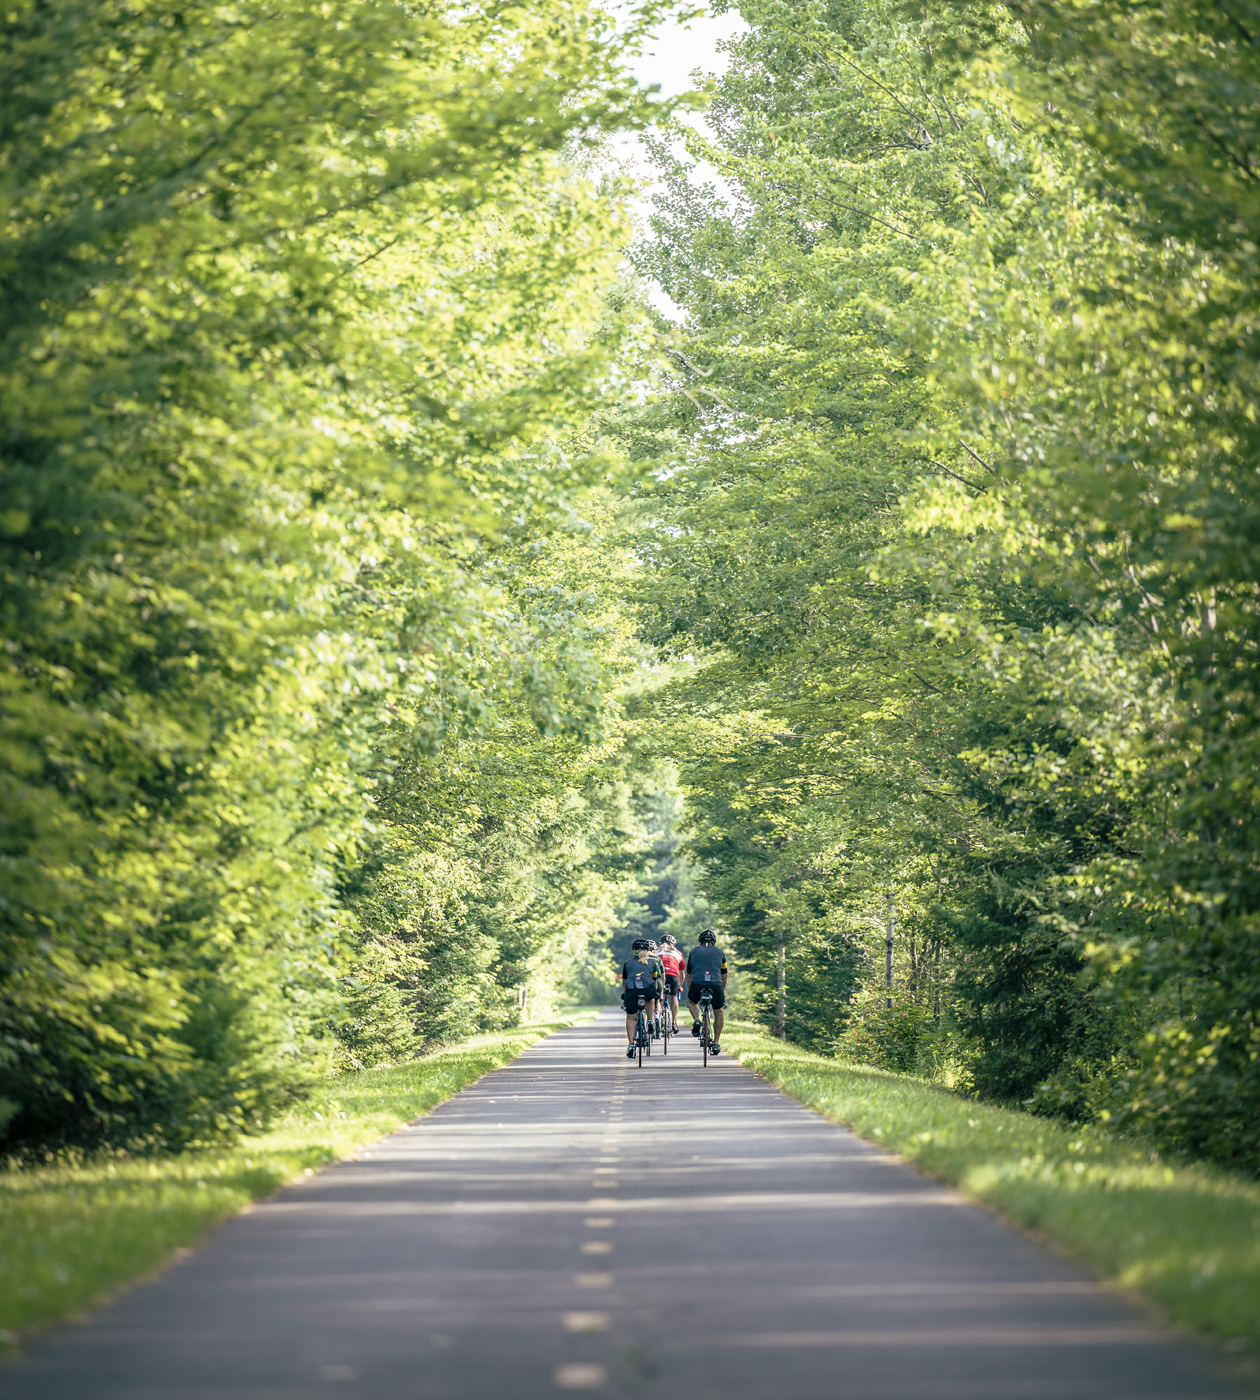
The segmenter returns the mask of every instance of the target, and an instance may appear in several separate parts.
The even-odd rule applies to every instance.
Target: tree
[[[720,900],[751,943],[798,906],[792,870],[833,871],[819,886],[818,918],[846,917],[871,940],[887,893],[916,950],[894,944],[892,1009],[873,959],[839,1038],[846,1048],[906,1069],[918,1061],[912,1017],[924,938],[933,949],[932,1023],[955,1017],[969,1044],[964,1066],[979,1091],[1078,1116],[1111,1115],[1197,1152],[1254,1164],[1260,1088],[1254,1081],[1255,784],[1254,299],[1251,154],[1257,90],[1250,15],[1238,7],[961,5],[922,18],[871,3],[743,7],[752,28],[712,93],[716,141],[690,140],[737,192],[729,205],[661,150],[671,186],[642,259],[687,312],[652,402],[625,435],[658,469],[640,516],[655,535],[640,546],[665,581],[638,599],[649,637],[704,658],[690,701],[729,735],[688,769],[714,869],[740,869]]]
[[[0,386],[5,415],[0,486],[6,647],[0,666],[5,818],[0,985],[0,1092],[20,1108],[8,1127],[15,1141],[193,1141],[258,1123],[326,1068],[355,912],[337,893],[372,843],[373,796],[383,767],[440,749],[450,728],[508,698],[504,721],[577,734],[593,729],[602,706],[581,639],[564,640],[562,621],[515,606],[478,556],[508,529],[547,536],[574,488],[608,470],[600,452],[560,450],[591,412],[617,328],[612,306],[621,194],[577,176],[565,150],[647,116],[647,103],[620,74],[624,37],[581,1],[538,9],[417,9],[369,0],[322,5],[55,3],[8,10],[0,117],[6,169]]]

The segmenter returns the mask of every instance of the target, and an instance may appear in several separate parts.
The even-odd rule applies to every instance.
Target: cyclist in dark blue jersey
[[[725,992],[729,975],[726,956],[717,946],[717,939],[713,930],[707,929],[700,934],[698,945],[692,949],[687,958],[686,975],[688,1008],[693,1018],[692,1035],[698,1038],[702,1032],[699,1005],[702,992],[707,989],[711,992],[714,1012],[714,1042],[711,1048],[714,1055],[720,1054],[719,1042],[724,1020]]]
[[[647,939],[636,939],[632,946],[632,957],[623,964],[620,977],[623,987],[623,1002],[626,1015],[626,1026],[628,1043],[627,1058],[633,1058],[636,1050],[637,1016],[641,1008],[650,1019],[655,1013],[655,1006],[660,994],[660,964],[650,952]]]

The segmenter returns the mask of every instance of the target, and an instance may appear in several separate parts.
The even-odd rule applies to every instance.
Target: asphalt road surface
[[[610,1397],[671,1394],[698,1400],[1179,1400],[1251,1393],[1196,1346],[1157,1331],[1082,1273],[957,1196],[798,1105],[724,1055],[705,1069],[689,1034],[639,1068],[623,1057],[621,1013],[605,1012],[594,1027],[559,1032],[358,1158],[330,1168],[224,1225],[203,1248],[84,1322],[53,1332],[0,1374],[3,1400],[532,1400],[578,1390]]]

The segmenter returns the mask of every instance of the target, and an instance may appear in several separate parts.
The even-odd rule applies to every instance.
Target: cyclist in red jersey
[[[664,969],[666,1011],[671,1017],[672,1033],[678,1034],[678,999],[685,962],[682,956],[677,950],[675,937],[671,934],[665,934],[658,955]]]

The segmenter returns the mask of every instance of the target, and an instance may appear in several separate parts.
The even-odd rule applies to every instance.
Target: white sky
[[[736,12],[715,17],[706,14],[683,25],[672,22],[662,26],[632,71],[641,84],[659,83],[663,96],[674,96],[695,87],[690,75],[698,69],[706,73],[722,72],[726,66],[726,56],[717,52],[716,43],[748,29]]]

